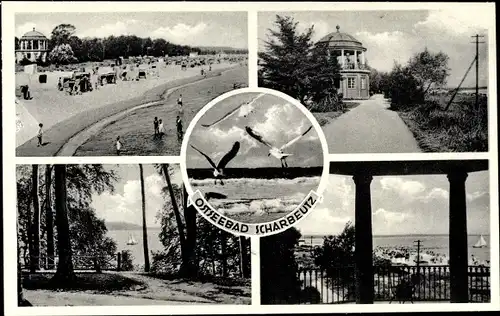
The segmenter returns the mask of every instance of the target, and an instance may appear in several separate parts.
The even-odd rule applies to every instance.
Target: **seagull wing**
[[[248,134],[253,138],[265,145],[271,148],[273,147],[270,143],[264,140],[261,135],[258,134],[249,127],[247,126],[246,125],[245,129]]]
[[[210,164],[213,168],[217,169],[217,167],[214,162],[210,159],[210,157],[205,154],[198,149],[192,145],[190,146],[197,151],[207,159]]]
[[[235,142],[233,146],[229,152],[224,156],[223,156],[218,165],[218,169],[219,168],[223,169],[237,154],[239,150],[240,146],[240,144],[239,142]]]
[[[306,134],[312,129],[312,126],[310,126],[305,132],[298,136],[293,139],[281,147],[280,150],[282,150],[290,146],[297,141]]]
[[[240,104],[239,106],[227,113],[219,119],[214,122],[210,124],[202,124],[203,127],[210,127],[219,123],[225,120],[240,110],[242,106],[246,105],[250,105],[254,103],[256,100],[265,95],[264,93],[261,93],[250,101],[249,102]]]

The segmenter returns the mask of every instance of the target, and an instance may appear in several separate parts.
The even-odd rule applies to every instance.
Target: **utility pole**
[[[479,111],[479,96],[478,92],[479,88],[479,78],[478,80],[479,74],[479,44],[482,43],[486,43],[484,42],[479,42],[479,37],[483,38],[484,36],[477,34],[473,36],[471,37],[475,38],[475,40],[476,48],[476,59],[475,57],[476,65],[476,88],[475,103],[475,107],[476,111]]]

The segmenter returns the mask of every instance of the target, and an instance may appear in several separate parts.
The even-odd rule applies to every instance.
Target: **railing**
[[[450,279],[449,266],[394,266],[374,266],[374,301],[450,301]],[[298,276],[301,282],[300,304],[315,303],[329,303],[327,304],[355,302],[355,271],[354,266],[343,267],[333,268],[327,272],[319,269],[303,269],[299,271]],[[469,266],[468,278],[469,282],[469,302],[490,302],[490,268],[481,266]]]

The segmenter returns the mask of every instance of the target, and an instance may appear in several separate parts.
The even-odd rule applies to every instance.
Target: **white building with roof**
[[[27,59],[33,62],[40,60],[46,62],[48,51],[49,40],[43,33],[36,31],[34,27],[33,30],[24,34],[19,40],[19,47],[15,51],[16,59],[16,63],[17,63],[24,59]]]

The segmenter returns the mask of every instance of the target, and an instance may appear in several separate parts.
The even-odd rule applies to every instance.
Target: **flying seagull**
[[[239,106],[227,113],[223,116],[214,122],[210,124],[202,124],[203,127],[210,127],[215,125],[225,120],[233,115],[244,106],[247,105],[247,106],[251,106],[256,100],[265,95],[264,93],[261,93],[248,102],[240,104]]]
[[[248,134],[255,139],[270,148],[268,156],[272,156],[278,159],[280,159],[282,167],[288,167],[286,160],[287,157],[293,155],[288,153],[284,153],[283,150],[287,148],[297,141],[303,136],[309,132],[313,128],[311,126],[304,132],[300,135],[291,140],[287,143],[279,148],[264,140],[263,137],[250,128],[251,127],[246,126],[245,129]]]
[[[223,156],[217,165],[212,161],[210,157],[192,145],[190,146],[204,156],[213,168],[214,169],[213,174],[215,178],[215,184],[217,184],[217,179],[219,179],[221,183],[221,185],[224,185],[222,178],[225,176],[224,171],[224,169],[229,162],[236,156],[238,152],[240,147],[240,143],[239,142],[235,142],[232,147],[230,151]]]

